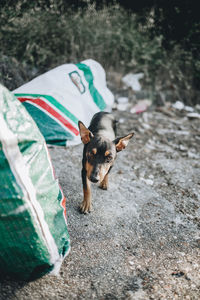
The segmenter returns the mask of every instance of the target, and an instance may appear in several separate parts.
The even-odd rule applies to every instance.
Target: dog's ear
[[[128,144],[130,139],[133,137],[134,133],[131,133],[126,136],[115,139],[114,142],[116,146],[116,151],[119,152],[125,148],[126,148],[126,147]]]
[[[91,138],[94,137],[91,131],[87,128],[85,126],[80,120],[78,123],[80,133],[81,139],[83,143],[84,144],[85,144],[89,143]]]

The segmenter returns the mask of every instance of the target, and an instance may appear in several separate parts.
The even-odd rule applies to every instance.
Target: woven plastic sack
[[[58,182],[55,178],[45,141],[35,123],[21,103],[7,89],[0,85],[0,271],[13,276],[18,279],[22,279],[26,280],[38,277],[48,272],[57,274],[64,258],[69,251],[70,246],[66,223],[66,200],[59,186]]]
[[[74,145],[81,142],[78,127],[78,120],[81,120],[85,125],[89,125],[89,122],[95,113],[102,110],[110,110],[114,101],[114,97],[106,85],[106,78],[105,71],[99,63],[90,59],[77,64],[64,64],[41,75],[13,91],[16,96],[24,105],[37,124],[45,139],[48,144],[61,145]]]

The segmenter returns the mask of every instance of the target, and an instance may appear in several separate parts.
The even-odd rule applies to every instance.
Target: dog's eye
[[[87,153],[87,158],[89,159],[93,159],[94,158],[94,154],[92,153]]]

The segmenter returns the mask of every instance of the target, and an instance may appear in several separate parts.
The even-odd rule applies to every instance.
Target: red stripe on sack
[[[64,197],[61,202],[61,205],[63,209],[63,213],[66,224],[67,224],[67,216],[66,201],[66,197]]]
[[[46,102],[39,98],[34,98],[17,97],[20,102],[23,102],[27,101],[32,102],[36,104],[41,107],[57,119],[66,127],[71,131],[77,136],[79,135],[79,131],[67,120],[61,115],[56,111],[49,105]]]

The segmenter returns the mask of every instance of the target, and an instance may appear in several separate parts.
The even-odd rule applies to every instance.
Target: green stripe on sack
[[[81,63],[79,63],[75,65],[82,71],[83,71],[85,78],[89,85],[89,90],[92,97],[95,103],[99,108],[100,110],[104,110],[106,106],[106,104],[103,98],[95,87],[94,84],[94,78],[91,70],[90,67],[85,64]]]
[[[30,104],[26,102],[23,104],[38,126],[47,143],[49,144],[53,144],[63,146],[65,146],[68,140],[73,140],[73,135],[66,129],[68,128],[64,128],[57,122],[47,114],[33,105]]]
[[[22,93],[16,93],[15,96],[17,97],[21,97],[30,96],[35,98],[38,97],[42,97],[46,99],[47,101],[53,105],[64,114],[70,119],[77,125],[78,125],[78,120],[75,115],[74,115],[61,104],[53,97],[49,95],[34,94]]]

